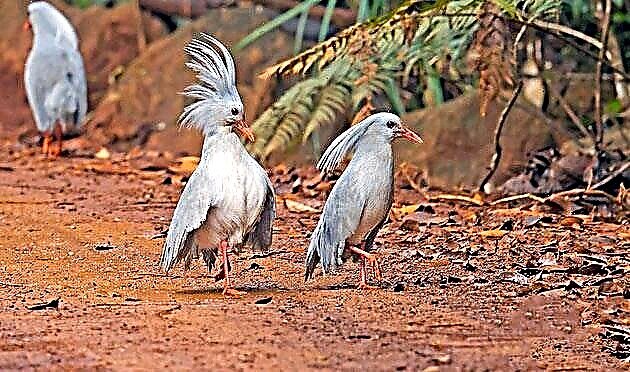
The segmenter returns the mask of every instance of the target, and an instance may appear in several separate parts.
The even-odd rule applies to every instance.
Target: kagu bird
[[[403,126],[399,117],[390,113],[377,113],[356,124],[336,138],[324,153],[317,166],[322,172],[327,173],[338,167],[346,155],[354,151],[353,157],[333,188],[326,202],[317,226],[313,233],[307,254],[305,280],[311,278],[317,264],[321,261],[324,273],[329,273],[338,267],[348,255],[360,255],[360,288],[367,288],[367,265],[371,266],[377,279],[381,277],[379,264],[375,256],[369,252],[378,232],[386,220],[393,200],[394,161],[391,142],[398,137],[403,137],[415,143],[422,143],[421,137]]]
[[[24,76],[27,96],[38,129],[43,136],[42,152],[50,156],[55,157],[61,154],[63,133],[78,129],[83,122],[87,111],[87,88],[83,61],[78,48],[78,38],[70,22],[53,6],[43,1],[31,3],[28,7],[28,20],[25,26],[33,30],[33,45],[26,62]],[[53,137],[57,141],[53,144]]]
[[[185,50],[191,59],[186,65],[198,74],[199,83],[186,88],[183,94],[197,100],[185,108],[180,118],[181,125],[200,129],[205,136],[200,162],[185,186],[173,215],[160,261],[161,267],[168,272],[178,261],[183,261],[187,270],[192,259],[202,256],[210,272],[214,266],[220,250],[222,258],[222,268],[215,278],[224,280],[224,295],[237,295],[241,293],[231,288],[229,272],[228,248],[240,249],[244,244],[263,251],[271,245],[272,235],[272,224],[275,217],[275,194],[267,173],[248,153],[238,138],[236,132],[253,142],[253,134],[245,122],[242,102],[236,87],[234,61],[225,46],[211,36],[202,34],[190,42]]]

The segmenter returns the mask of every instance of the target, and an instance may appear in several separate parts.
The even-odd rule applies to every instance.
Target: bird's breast
[[[265,178],[261,177],[262,169],[256,162],[252,163],[240,154],[233,154],[229,152],[217,152],[207,159],[207,170],[211,176],[216,192],[216,204],[209,212],[208,219],[209,225],[229,236],[229,240],[234,244],[241,243],[244,237],[257,221],[266,196],[267,186]]]

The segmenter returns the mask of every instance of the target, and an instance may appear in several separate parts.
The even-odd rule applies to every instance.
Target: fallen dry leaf
[[[448,217],[443,217],[435,216],[429,213],[425,212],[415,212],[404,217],[401,225],[401,229],[412,231],[419,231],[421,226],[440,225],[445,223],[448,221]]]
[[[415,204],[411,205],[403,206],[399,208],[392,208],[392,211],[397,218],[401,218],[417,211],[421,204]]]
[[[295,201],[287,199],[284,199],[284,204],[287,209],[292,212],[303,213],[319,213],[319,210],[316,209],[305,204]]]
[[[111,157],[111,153],[105,148],[101,148],[98,152],[94,154],[94,156],[95,158],[103,160],[108,159]]]
[[[504,236],[509,231],[497,229],[492,229],[494,230],[489,230],[483,231],[478,233],[478,235],[489,238],[500,238]]]
[[[563,226],[577,228],[581,228],[583,224],[584,221],[580,218],[579,217],[569,216],[570,217],[565,217],[561,219],[558,223]]]
[[[193,172],[196,168],[199,163],[200,158],[196,156],[185,156],[175,160],[174,165],[168,167],[169,171],[176,174],[189,174]]]

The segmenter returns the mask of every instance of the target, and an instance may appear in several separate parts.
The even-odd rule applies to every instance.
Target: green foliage
[[[93,5],[97,5],[102,6],[106,5],[109,1],[107,0],[66,0],[66,2],[73,6],[83,9],[87,8]],[[128,1],[129,0],[118,0],[114,2],[116,3],[120,3]]]
[[[271,21],[257,28],[244,38],[235,46],[235,50],[240,50],[246,47],[259,38],[270,32],[284,23],[300,15],[296,36],[296,50],[299,50],[303,44],[303,33],[308,13],[312,6],[316,5],[323,0],[307,0],[300,3],[293,8],[288,10]],[[384,0],[357,0],[357,22],[383,14],[396,1]],[[331,20],[334,11],[337,4],[337,0],[327,0],[326,5],[326,10],[324,14],[319,31],[319,41],[323,41],[329,32]]]
[[[237,51],[244,48],[253,42],[281,25],[291,19],[305,12],[307,13],[312,6],[320,2],[320,0],[307,0],[283,13],[271,21],[264,24],[252,32],[236,44],[234,48]]]
[[[259,158],[264,159],[274,152],[284,151],[309,138],[317,129],[327,125],[343,125],[340,119],[350,119],[367,103],[378,97],[386,97],[394,111],[402,113],[406,107],[399,90],[412,79],[431,96],[432,103],[439,104],[445,99],[440,81],[442,75],[458,81],[459,71],[465,70],[467,52],[478,28],[478,15],[486,1],[480,0],[442,0],[429,3],[417,0],[407,0],[386,15],[372,18],[343,30],[336,35],[286,61],[271,67],[266,72],[266,76],[311,73],[309,77],[292,87],[252,124],[258,140],[250,149]],[[557,17],[561,2],[552,0],[492,0],[493,5],[504,16],[523,20]]]

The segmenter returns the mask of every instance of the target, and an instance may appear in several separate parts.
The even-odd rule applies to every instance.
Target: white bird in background
[[[33,30],[33,45],[26,61],[24,77],[27,96],[38,129],[43,136],[42,152],[51,157],[57,157],[62,151],[62,137],[64,133],[78,129],[84,121],[87,109],[87,87],[83,62],[78,46],[78,38],[71,24],[57,9],[47,2],[39,1],[31,3],[28,7],[28,20],[24,25]]]
[[[399,116],[389,113],[378,113],[370,116],[347,130],[334,140],[324,153],[317,166],[322,172],[327,173],[337,168],[347,155],[354,151],[352,159],[334,186],[325,204],[317,226],[312,235],[307,254],[305,280],[311,278],[318,263],[321,262],[324,273],[330,273],[343,263],[344,258],[350,255],[359,256],[361,265],[360,276],[360,288],[369,288],[367,281],[367,266],[371,266],[377,279],[381,277],[379,264],[375,256],[370,253],[375,237],[385,222],[392,206],[394,185],[394,161],[391,143],[396,138],[403,137],[415,143],[422,143],[421,138],[402,124]]]
[[[185,186],[173,215],[160,261],[161,267],[167,272],[178,262],[183,261],[187,270],[192,259],[202,256],[210,272],[220,252],[223,261],[221,271],[214,277],[218,280],[225,279],[223,295],[239,295],[243,293],[231,288],[229,272],[228,248],[239,250],[244,244],[256,249],[266,250],[272,243],[272,224],[275,217],[275,194],[267,173],[248,153],[238,138],[236,132],[253,142],[253,134],[244,120],[243,104],[236,88],[234,61],[225,46],[211,36],[202,34],[192,40],[185,50],[192,60],[186,65],[198,74],[199,83],[186,88],[184,94],[197,100],[185,108],[180,118],[181,125],[200,129],[205,136],[200,163]]]

